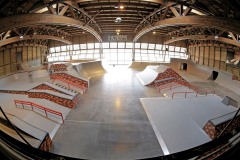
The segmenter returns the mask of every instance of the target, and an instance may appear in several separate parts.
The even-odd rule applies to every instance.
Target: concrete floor
[[[155,134],[139,99],[147,97],[157,97],[162,96],[155,89],[143,86],[135,75],[138,72],[129,68],[124,70],[118,70],[95,77],[90,80],[90,88],[82,95],[80,95],[79,103],[77,107],[71,110],[64,123],[59,129],[53,139],[53,147],[51,152],[72,157],[90,159],[115,159],[136,159],[152,157],[163,155],[163,152],[159,144]],[[240,96],[235,94],[227,89],[218,85],[211,81],[202,80],[196,77],[190,76],[184,73],[186,79],[199,86],[217,90],[216,93],[223,97],[225,93],[237,100],[240,99]]]
[[[59,129],[53,140],[53,147],[51,152],[68,156],[89,159],[115,159],[137,159],[163,155],[162,151],[151,125],[141,104],[139,98],[144,97],[148,97],[159,96],[157,90],[146,87],[141,84],[135,75],[136,72],[130,69],[126,69],[124,70],[119,70],[102,75],[91,79],[90,83],[90,87],[87,92],[80,96],[79,103],[77,107],[71,110],[64,123]]]

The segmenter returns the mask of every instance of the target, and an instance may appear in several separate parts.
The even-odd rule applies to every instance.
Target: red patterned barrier
[[[65,73],[54,73],[50,75],[50,78],[55,80],[56,79],[63,80],[67,81],[67,82],[78,86],[82,88],[83,89],[88,88],[88,82],[85,80],[80,79]]]
[[[49,71],[56,72],[68,71],[67,70],[67,65],[63,64],[52,64],[49,69]]]
[[[226,126],[227,126],[231,119],[228,120],[223,122],[217,125],[215,125],[209,121],[207,122],[203,128],[204,131],[208,134],[211,139],[213,139],[217,138],[219,134],[223,131]],[[233,121],[229,127],[226,129],[224,134],[231,132],[232,132],[237,128],[239,128],[240,124],[240,116],[238,115]]]
[[[20,91],[16,91],[4,90],[0,90],[1,94],[2,93],[19,94],[28,95],[29,98],[33,98],[46,99],[53,102],[58,104],[69,108],[74,108],[72,107],[76,106],[77,100],[74,99],[78,96],[76,96],[73,100],[67,99],[53,95],[47,93],[41,92],[36,92]]]
[[[65,68],[66,70],[67,66],[68,65],[62,64],[52,64],[50,67],[50,69],[64,69]]]
[[[163,72],[158,74],[157,78],[151,83],[148,85],[151,86],[156,87],[167,84],[173,82],[178,82],[178,81],[182,83],[185,83],[186,86],[190,84],[176,72],[173,69],[169,68],[167,69]],[[172,79],[159,82],[156,82],[163,79],[167,79],[165,78],[174,78]]]
[[[52,141],[49,135],[50,134],[47,134],[44,139],[40,145],[38,149],[45,151],[49,151],[51,149],[52,145]]]
[[[74,100],[71,100],[60,97],[46,93],[40,92],[29,92],[29,98],[33,98],[46,99],[53,102],[58,104],[69,108],[73,108],[75,105]]]
[[[28,91],[20,91],[6,90],[0,90],[0,93],[6,93],[15,94],[19,94],[28,95]]]

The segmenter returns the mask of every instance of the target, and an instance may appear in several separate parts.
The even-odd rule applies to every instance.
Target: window
[[[87,45],[88,49],[93,49],[94,47],[94,43],[88,43]]]
[[[132,48],[133,43],[126,43],[126,48]]]
[[[118,48],[125,48],[125,43],[118,43]]]
[[[57,52],[60,52],[60,47],[55,47],[55,51]]]
[[[80,49],[78,44],[74,44],[76,45],[73,45],[73,49],[75,50],[79,50]]]
[[[145,43],[117,42],[106,42],[102,43],[97,43],[77,44],[61,46],[53,47],[49,48],[50,53],[47,57],[49,62],[54,61],[61,61],[73,59],[73,60],[84,59],[95,59],[104,58],[108,64],[117,64],[126,65],[130,63],[132,59],[133,52],[134,50],[135,60],[138,61],[163,62],[169,62],[171,58],[176,58],[187,59],[188,57],[186,54],[187,49],[183,47],[171,46],[160,44]],[[100,55],[101,46],[104,54]]]
[[[61,51],[66,51],[67,49],[67,47],[65,46],[61,46]]]
[[[148,47],[148,49],[155,49],[155,44],[149,44]]]
[[[141,46],[142,49],[147,49],[148,45],[147,43],[142,43]]]
[[[80,48],[83,49],[87,49],[87,45],[85,44],[80,44]]]
[[[110,43],[110,48],[117,48],[117,43],[112,43],[114,42]]]
[[[51,54],[52,53],[55,52],[55,48],[53,47],[51,48],[50,49]]]
[[[109,48],[109,43],[102,43],[104,49],[105,48]]]
[[[140,43],[135,43],[135,48],[140,48]]]

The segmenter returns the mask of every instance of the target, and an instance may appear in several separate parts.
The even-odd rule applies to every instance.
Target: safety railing
[[[182,85],[174,82],[171,82],[171,83],[163,85],[156,87],[159,93],[160,93],[161,90],[165,89],[169,89],[170,90],[174,88],[179,87]]]
[[[188,88],[193,90],[196,91],[198,90],[198,87],[190,84],[188,83],[187,82],[174,80],[174,81],[167,84],[156,87],[159,93],[160,93],[160,91],[164,89],[168,89],[171,90],[171,89],[183,86],[189,87]]]
[[[172,100],[174,97],[174,95],[179,94],[184,94],[184,97],[187,98],[187,95],[191,94],[196,96],[193,97],[197,97],[200,95],[202,96],[213,95],[215,94],[215,91],[213,90],[207,90],[209,91],[204,91],[190,92],[174,92],[172,95]],[[194,96],[190,96],[192,97]]]
[[[177,83],[184,86],[188,87],[190,89],[194,90],[198,90],[198,87],[188,83],[189,82],[180,81],[176,81],[176,83]]]
[[[20,106],[18,105],[21,104],[23,108],[27,107],[24,105],[30,106],[33,112],[35,107],[36,108],[37,108],[44,111],[46,116],[47,117],[48,117],[48,113],[51,113],[61,117],[62,121],[63,124],[64,122],[64,121],[62,113],[48,108],[41,106],[32,102],[23,101],[19,100],[14,100],[16,107]]]
[[[70,89],[70,85],[74,86],[81,89],[83,94],[84,91],[85,93],[86,88],[71,81],[61,78],[54,78],[52,82],[52,84],[57,80],[61,81],[65,83],[67,83],[68,87],[68,89]]]

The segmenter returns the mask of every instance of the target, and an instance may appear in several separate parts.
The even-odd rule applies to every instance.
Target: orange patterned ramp
[[[157,65],[159,66],[147,66],[143,72],[137,73],[137,76],[140,81],[143,85],[147,85],[156,87],[165,84],[170,83],[174,81],[178,81],[185,82],[187,83],[185,79],[184,79],[176,72],[172,69],[166,66],[162,65]]]

